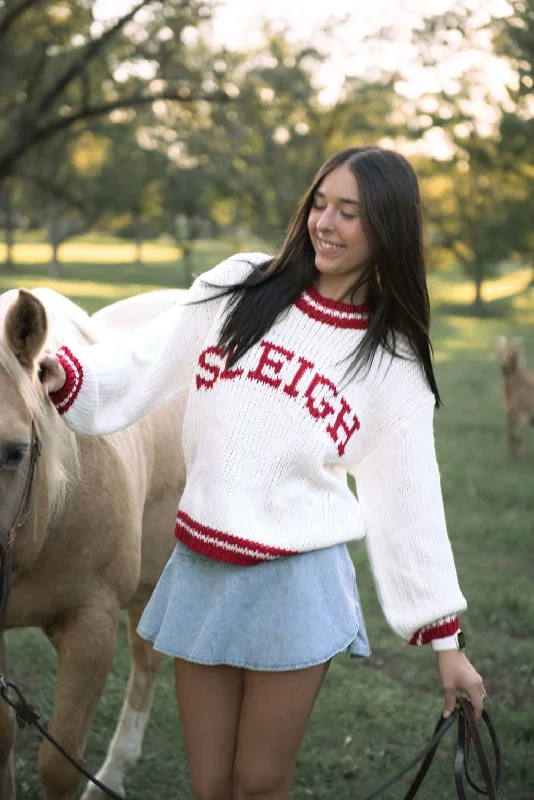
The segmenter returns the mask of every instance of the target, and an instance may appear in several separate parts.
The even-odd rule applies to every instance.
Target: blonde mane
[[[13,380],[31,417],[34,421],[42,443],[42,451],[47,477],[49,512],[51,519],[58,518],[67,502],[70,488],[80,476],[80,466],[78,446],[75,434],[70,431],[50,403],[44,401],[40,388],[36,363],[31,374],[22,367],[4,338],[4,322],[7,311],[16,301],[18,293],[15,289],[0,295],[0,364]],[[46,311],[48,323],[48,334],[43,350],[55,351],[61,344],[91,344],[99,339],[89,316],[77,305],[53,290],[42,288],[30,292],[42,302]]]

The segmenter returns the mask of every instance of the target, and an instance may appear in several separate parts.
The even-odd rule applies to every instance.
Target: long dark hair
[[[282,313],[291,307],[300,295],[315,282],[319,274],[315,264],[315,253],[308,231],[307,223],[317,189],[327,175],[341,165],[347,165],[357,181],[362,225],[373,254],[373,262],[355,284],[352,293],[365,283],[367,288],[366,304],[370,311],[369,326],[353,354],[348,372],[354,373],[370,364],[378,348],[382,347],[393,356],[400,356],[397,346],[398,333],[403,335],[423,367],[438,407],[441,403],[432,364],[432,349],[429,337],[430,310],[426,278],[420,193],[415,172],[407,160],[396,152],[374,146],[346,148],[336,153],[321,167],[295,212],[281,246],[275,256],[250,274],[243,283],[228,288],[232,293],[226,318],[221,329],[219,343],[229,355],[228,364],[232,365],[264,335]]]

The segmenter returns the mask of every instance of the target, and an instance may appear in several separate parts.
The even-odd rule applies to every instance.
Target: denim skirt
[[[356,584],[354,567],[345,544],[247,567],[214,560],[193,551],[178,541],[175,549],[165,568],[139,623],[138,634],[151,642],[157,651],[202,665],[226,665],[260,671],[280,671],[304,668],[326,662],[335,654],[344,652],[356,657],[367,657],[370,652]]]

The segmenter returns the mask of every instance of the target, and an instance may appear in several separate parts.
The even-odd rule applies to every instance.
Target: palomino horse
[[[121,716],[98,779],[122,794],[124,774],[139,758],[161,656],[136,634],[136,625],[174,545],[173,532],[176,509],[185,478],[181,436],[186,397],[182,393],[123,432],[105,437],[76,436],[70,431],[50,403],[44,400],[38,376],[38,357],[44,349],[55,350],[62,342],[79,348],[114,332],[113,308],[92,318],[63,296],[46,289],[32,291],[9,291],[0,296],[0,525],[9,528],[15,517],[25,483],[33,422],[43,447],[28,518],[18,531],[13,548],[13,570],[6,628],[40,626],[58,653],[56,700],[48,729],[76,760],[82,760],[89,728],[112,663],[120,608],[126,608],[133,665]],[[73,800],[81,775],[45,740],[39,752],[39,773],[45,800]],[[9,707],[0,699],[0,800],[15,800],[13,761],[14,723]],[[176,301],[179,294],[159,292],[131,302],[134,312],[130,315],[127,302],[117,303],[117,336]],[[103,800],[104,795],[89,783],[82,800]],[[2,667],[6,670],[4,649],[2,641]]]

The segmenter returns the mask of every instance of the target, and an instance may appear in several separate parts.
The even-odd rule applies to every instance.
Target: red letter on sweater
[[[341,404],[341,408],[335,421],[331,424],[327,426],[327,431],[331,436],[334,442],[337,443],[338,454],[342,456],[349,441],[353,434],[360,428],[360,422],[355,414],[352,421],[345,421],[345,415],[351,413],[351,409],[347,402],[341,396],[340,400]],[[338,442],[338,435],[340,427],[345,432],[346,436],[345,440]]]
[[[281,379],[273,376],[264,370],[271,368],[277,376],[285,363],[293,358],[293,354],[286,349],[273,344],[263,339],[260,344],[264,349],[258,364],[255,369],[248,372],[247,377],[277,388],[281,385]],[[282,357],[281,359],[276,359],[271,356],[271,352]]]
[[[233,354],[236,348],[232,348],[227,357],[224,370],[220,374],[220,380],[230,380],[240,376],[243,372],[242,368],[229,369],[227,365],[229,360]]]
[[[199,390],[203,385],[207,388],[212,388],[219,377],[220,373],[220,366],[207,360],[210,355],[217,355],[219,362],[222,352],[222,348],[211,346],[202,351],[199,357],[198,362],[199,367],[211,377],[204,377],[202,374],[196,373],[196,386]]]
[[[334,412],[334,407],[325,399],[328,394],[337,397],[337,390],[334,384],[328,379],[320,374],[316,374],[310,383],[305,393],[307,400],[306,405],[312,416],[316,419],[323,419]],[[321,387],[314,397],[314,391],[318,386]],[[323,391],[320,390],[324,387]]]
[[[313,368],[314,364],[300,356],[298,359],[300,365],[291,383],[287,384],[283,387],[283,391],[291,397],[297,397],[299,392],[298,385],[305,372]]]

